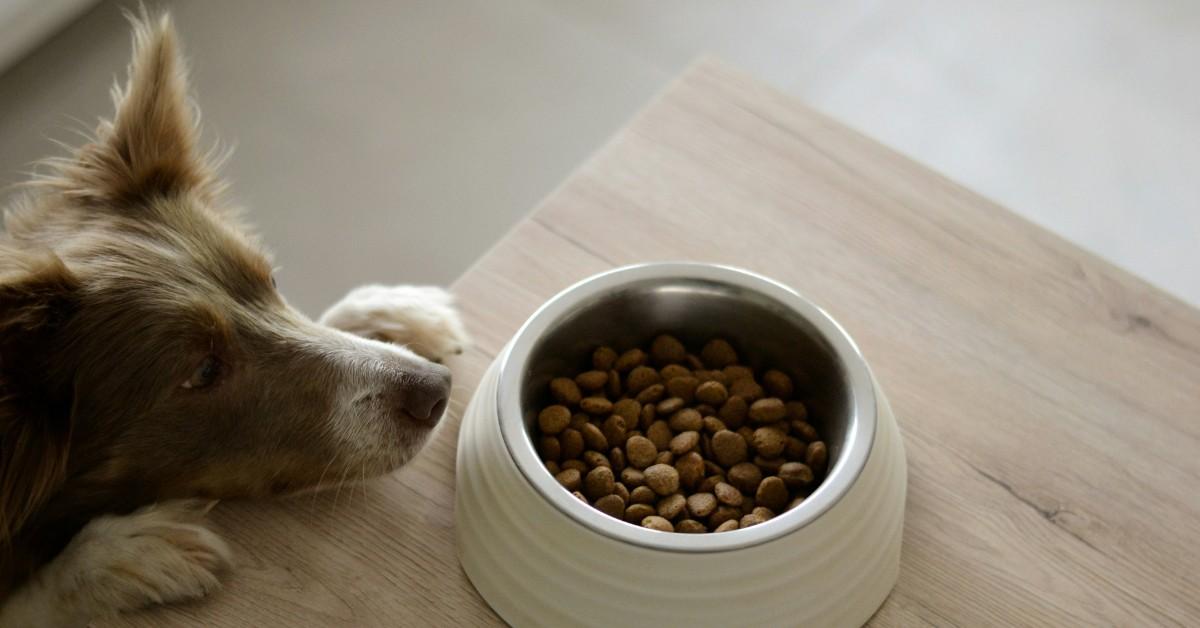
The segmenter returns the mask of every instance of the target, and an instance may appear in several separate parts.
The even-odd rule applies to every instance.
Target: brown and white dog
[[[197,152],[197,130],[175,34],[167,16],[151,19],[144,13],[134,20],[134,55],[127,84],[114,90],[116,116],[70,156],[50,161],[50,172],[33,180],[28,197],[7,210],[0,240],[0,627],[80,625],[97,616],[206,595],[231,561],[229,548],[201,522],[212,500],[279,495],[392,471],[416,454],[442,415],[450,390],[450,370],[434,362],[462,350],[466,336],[446,293],[434,288],[368,287],[353,292],[315,323],[288,305],[275,288],[270,261],[225,202],[212,159]]]

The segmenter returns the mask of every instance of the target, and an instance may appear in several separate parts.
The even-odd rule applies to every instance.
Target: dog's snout
[[[419,421],[435,423],[441,418],[447,406],[451,387],[451,374],[449,368],[438,364],[430,363],[419,371],[411,373],[402,386],[400,393],[400,409],[406,414]]]

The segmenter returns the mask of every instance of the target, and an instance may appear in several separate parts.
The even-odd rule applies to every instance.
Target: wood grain
[[[554,292],[596,271],[642,260],[694,259],[739,265],[788,283],[831,312],[857,340],[893,403],[909,451],[910,483],[900,582],[872,625],[1198,625],[1200,616],[1200,312],[901,156],[713,60],[696,64],[479,261],[454,286],[478,347],[452,364],[457,384],[447,425],[417,461],[393,476],[336,493],[272,503],[222,504],[215,522],[235,545],[242,564],[224,590],[205,602],[128,617],[113,625],[300,626],[490,625],[499,622],[468,585],[456,561],[453,537],[453,466],[457,419],[487,364],[525,318]]]

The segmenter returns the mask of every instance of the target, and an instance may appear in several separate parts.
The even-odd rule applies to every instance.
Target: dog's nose
[[[410,373],[401,391],[400,402],[401,410],[418,421],[436,423],[441,417],[446,409],[451,387],[451,374],[449,368],[439,364],[429,363],[418,372]]]

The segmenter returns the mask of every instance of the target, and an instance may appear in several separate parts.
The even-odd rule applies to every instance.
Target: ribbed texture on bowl
[[[851,626],[863,624],[887,597],[898,575],[906,480],[905,452],[890,407],[878,387],[879,424],[871,454],[861,475],[846,495],[814,522],[789,534],[758,545],[725,552],[698,553],[666,552],[622,543],[587,528],[557,510],[527,483],[511,458],[500,433],[495,406],[498,361],[489,368],[462,419],[457,457],[456,528],[460,561],[472,583],[494,610],[513,626],[766,626]]]

